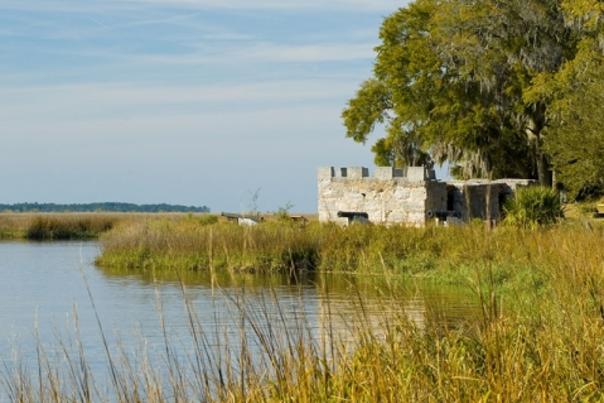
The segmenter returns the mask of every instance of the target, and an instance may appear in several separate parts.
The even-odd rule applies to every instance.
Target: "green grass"
[[[530,243],[516,270],[526,276],[523,265],[532,262],[541,282],[525,277],[510,282],[504,274],[515,269],[499,266],[502,256],[488,252],[484,257],[492,263],[466,270],[480,313],[467,326],[451,329],[435,320],[420,328],[402,314],[384,315],[377,324],[366,318],[360,309],[356,317],[345,317],[352,338],[342,336],[337,327],[342,325],[342,318],[324,316],[322,338],[311,338],[311,325],[303,319],[294,326],[265,311],[243,299],[236,299],[236,316],[253,331],[252,341],[241,346],[224,345],[216,350],[206,344],[215,324],[208,327],[197,318],[187,299],[183,298],[190,320],[191,345],[184,346],[185,356],[175,354],[177,345],[167,337],[162,366],[155,366],[141,357],[136,358],[106,345],[108,373],[113,374],[108,388],[98,388],[87,364],[85,350],[78,350],[78,343],[65,347],[65,360],[48,361],[44,355],[31,368],[18,366],[5,375],[4,382],[13,402],[47,401],[194,402],[324,402],[398,402],[403,401],[466,402],[601,401],[604,397],[604,255],[601,249],[602,234],[586,234],[576,241],[585,242],[579,250],[570,238],[560,238],[557,232],[534,233],[537,243]],[[397,287],[384,287],[383,312],[392,312],[391,306],[403,306]],[[533,249],[538,244],[556,239],[556,253],[548,247]],[[277,299],[269,303],[282,310]],[[351,301],[361,297],[351,293]],[[523,232],[521,240],[531,237]]]
[[[48,240],[72,240],[77,239],[81,240],[97,238],[101,233],[109,231],[114,226],[117,221],[114,217],[81,217],[66,219],[62,219],[50,217],[36,217],[28,226],[25,237],[30,240],[35,240],[39,241]]]
[[[117,223],[132,220],[136,215],[124,214],[84,213],[75,214],[13,213],[1,213],[0,218],[0,240],[30,240],[41,241],[64,240],[82,240],[98,238],[100,234],[109,230]]]
[[[108,351],[108,372],[113,373],[110,390],[100,395],[86,364],[84,351],[71,353],[65,367],[58,361],[50,364],[43,358],[31,371],[18,368],[4,379],[13,401],[72,401],[131,401],[320,402],[479,401],[484,402],[603,401],[604,393],[604,230],[569,223],[536,230],[501,227],[491,232],[480,225],[457,228],[422,228],[359,226],[348,228],[315,224],[301,226],[270,223],[251,228],[203,222],[191,218],[120,224],[103,237],[103,256],[99,259],[117,274],[126,269],[170,280],[197,271],[221,278],[230,272],[249,271],[282,272],[291,269],[364,273],[392,273],[424,278],[435,283],[455,283],[473,294],[480,312],[472,325],[451,329],[435,321],[420,328],[403,315],[384,315],[378,328],[360,313],[359,321],[350,320],[354,337],[343,339],[335,329],[336,319],[324,317],[325,336],[319,340],[310,337],[311,329],[304,321],[294,328],[276,319],[264,324],[262,312],[242,299],[237,301],[238,316],[254,330],[254,348],[227,346],[217,352],[204,345],[206,329],[188,305],[192,338],[186,358],[177,359],[170,341],[166,340],[164,361],[169,377],[144,360],[133,360]],[[384,285],[384,311],[388,311],[388,304],[403,305],[396,291]]]
[[[224,269],[242,271],[284,271],[289,269],[312,270],[317,269],[317,253],[322,231],[319,226],[301,227],[296,225],[273,222],[249,228],[227,223],[209,224],[193,218],[173,221],[165,220],[131,223],[119,226],[102,238],[103,254],[98,261],[100,265],[143,269],[160,268],[170,270],[215,270]]]
[[[118,223],[139,222],[153,219],[176,220],[185,217],[193,217],[200,222],[217,222],[217,217],[211,215],[201,214],[192,215],[175,213],[168,214],[114,213],[0,213],[0,240],[23,240],[46,241],[75,240],[83,240],[96,239],[102,234],[110,230]]]
[[[177,270],[208,271],[217,270],[266,272],[271,271],[312,270],[336,272],[391,272],[438,278],[464,278],[477,267],[495,267],[496,282],[520,272],[540,273],[540,268],[564,252],[563,245],[596,245],[602,241],[604,231],[597,228],[589,230],[579,225],[565,224],[537,230],[520,229],[502,226],[491,232],[479,224],[453,228],[431,227],[421,229],[404,227],[356,226],[345,228],[314,223],[305,226],[274,222],[248,228],[224,223],[206,225],[190,219],[178,220],[154,220],[120,225],[102,237],[103,252],[98,262],[103,266],[147,270]],[[569,259],[574,255],[566,253]]]

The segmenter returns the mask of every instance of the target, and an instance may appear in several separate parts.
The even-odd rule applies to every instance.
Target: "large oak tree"
[[[546,77],[556,80],[558,75],[580,52],[584,32],[571,22],[572,13],[585,14],[585,9],[577,10],[577,1],[541,0],[416,0],[408,6],[400,9],[385,20],[381,29],[373,77],[364,83],[342,114],[348,136],[359,142],[366,142],[378,123],[386,127],[386,136],[376,141],[373,149],[378,164],[414,164],[447,161],[453,165],[458,176],[501,177],[510,176],[536,178],[543,184],[548,184],[553,151],[547,141],[552,124],[559,124],[552,113],[555,89],[537,89]],[[584,8],[592,7],[597,15],[601,3],[596,0],[579,0]]]
[[[571,198],[581,198],[604,194],[604,2],[596,0],[567,0],[563,2],[566,19],[566,25],[572,27],[578,38],[575,56],[564,63],[559,70],[553,73],[543,72],[533,79],[531,88],[525,92],[525,101],[530,102],[540,102],[548,105],[548,124],[545,147],[557,175],[557,179],[569,192]]]

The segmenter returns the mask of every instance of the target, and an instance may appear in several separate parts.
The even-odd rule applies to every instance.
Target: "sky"
[[[346,138],[340,114],[361,83],[370,76],[382,20],[405,3],[389,0],[0,0],[0,203],[33,202],[72,203],[106,201],[208,205],[214,212],[249,210],[257,193],[257,208],[266,212],[292,204],[294,212],[316,211],[316,171],[319,166],[373,166],[370,144],[364,146]]]

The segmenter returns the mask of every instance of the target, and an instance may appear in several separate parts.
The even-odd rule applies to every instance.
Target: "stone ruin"
[[[475,219],[499,221],[502,217],[503,206],[507,199],[512,196],[518,187],[531,185],[534,181],[522,179],[504,179],[493,181],[482,180],[454,181],[443,182],[436,179],[434,170],[423,167],[410,167],[399,169],[388,167],[378,167],[371,176],[368,168],[360,167],[337,168],[331,167],[323,167],[318,170],[318,203],[319,221],[324,222],[335,222],[345,225],[355,222],[368,222],[387,225],[399,224],[420,227],[432,220],[447,224],[465,222]]]

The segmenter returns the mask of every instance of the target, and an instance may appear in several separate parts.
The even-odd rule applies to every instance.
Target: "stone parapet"
[[[318,170],[318,179],[321,180],[331,179],[331,178],[335,177],[335,168],[333,167],[320,167]]]
[[[337,216],[341,212],[366,214],[370,222],[389,225],[398,224],[404,224],[414,226],[425,226],[428,209],[441,209],[440,204],[445,204],[446,187],[444,183],[429,179],[426,170],[422,167],[412,167],[401,169],[397,169],[390,167],[378,167],[372,176],[368,169],[363,167],[349,167],[343,168],[325,167],[318,170],[319,218],[321,222],[336,222],[344,225],[348,223],[348,219]]]
[[[377,167],[371,176],[369,169],[365,167],[343,167],[339,168],[331,167],[321,167],[318,171],[318,176],[320,180],[333,179],[340,179],[357,180],[361,179],[376,180],[388,180],[399,179],[413,182],[436,181],[434,170],[423,167],[408,167],[404,168],[382,167]]]
[[[351,168],[347,168],[347,178],[351,179],[352,180],[366,178],[370,177],[369,176],[369,170],[368,168],[360,167],[349,167]]]

